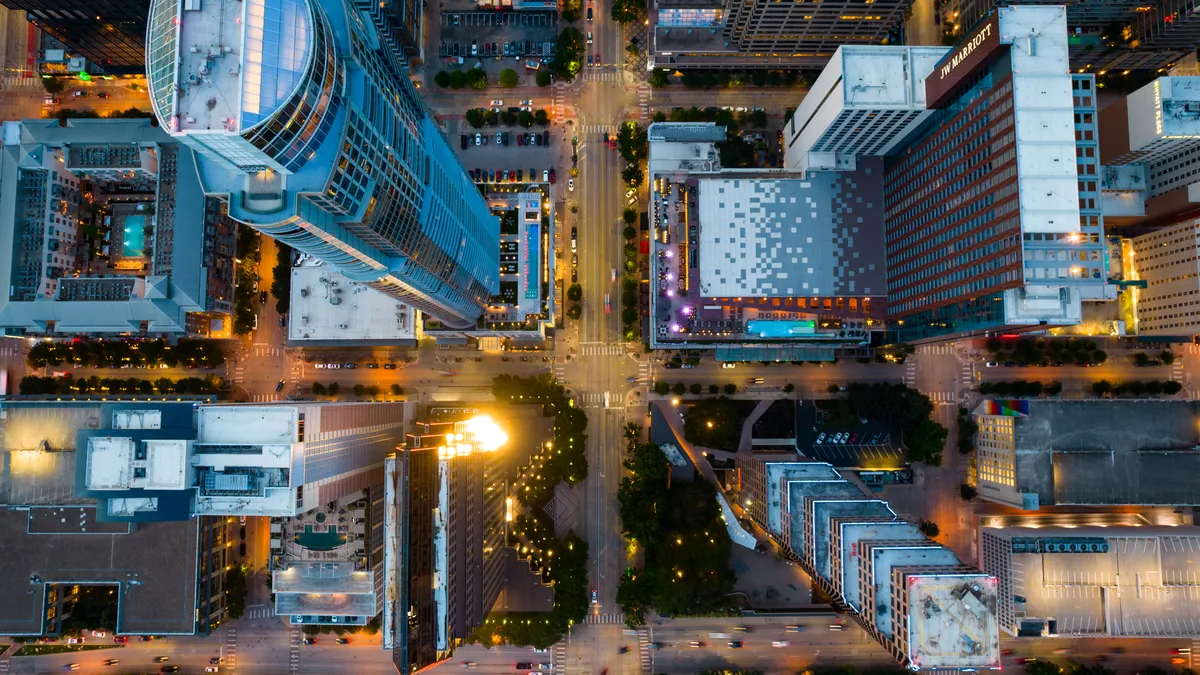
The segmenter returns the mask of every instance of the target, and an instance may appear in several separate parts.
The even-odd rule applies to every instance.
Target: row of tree
[[[668,394],[683,395],[687,393],[694,395],[699,395],[705,392],[706,389],[709,394],[717,394],[722,392],[727,395],[732,395],[736,393],[738,388],[736,384],[728,383],[722,386],[711,384],[705,387],[699,383],[693,383],[689,386],[682,383],[669,384],[663,381],[659,381],[654,384],[653,390],[657,395],[664,396]]]
[[[50,377],[26,376],[21,379],[18,389],[20,395],[34,396],[39,395],[133,394],[152,395],[207,395],[216,394],[220,388],[221,382],[214,376],[203,378],[183,378],[176,380],[165,378],[150,380],[138,378],[103,378],[96,376],[76,379],[68,375],[67,377]]]
[[[170,367],[190,366],[211,368],[223,364],[225,357],[218,344],[212,341],[184,339],[171,346],[164,339],[127,341],[117,340],[83,340],[68,342],[40,341],[32,347],[27,356],[27,363],[34,368],[40,368],[48,365],[53,367],[68,364],[99,368],[118,368],[128,364],[135,367],[166,365]]]
[[[980,393],[986,395],[1033,397],[1044,395],[1053,396],[1062,392],[1062,382],[1054,381],[1047,383],[1032,381],[1019,380],[1010,382],[981,382],[979,386]]]
[[[1182,386],[1179,382],[1171,380],[1167,381],[1159,381],[1155,380],[1147,381],[1134,380],[1130,381],[1121,381],[1114,384],[1106,380],[1100,380],[1092,383],[1091,388],[1093,394],[1102,397],[1110,396],[1115,398],[1166,395],[1176,395],[1182,390]]]
[[[847,388],[846,401],[854,418],[874,421],[897,427],[901,432],[908,460],[934,466],[940,466],[944,444],[949,430],[929,418],[933,408],[932,401],[923,394],[902,384],[872,384],[852,383]]]
[[[713,486],[702,480],[669,480],[670,466],[658,445],[636,443],[637,433],[627,433],[625,468],[629,473],[623,478],[618,494],[623,531],[626,538],[642,552],[642,566],[628,568],[619,585],[616,597],[630,627],[644,626],[647,612],[652,610],[661,615],[690,615],[718,613],[728,609],[728,599],[737,578],[729,565],[732,544],[723,522]]]
[[[544,127],[548,126],[550,122],[546,109],[539,109],[535,111],[522,111],[515,113],[508,111],[495,112],[484,108],[471,108],[466,111],[465,119],[470,127],[475,128],[502,126],[513,126],[518,125],[522,127],[529,128],[535,125]]]

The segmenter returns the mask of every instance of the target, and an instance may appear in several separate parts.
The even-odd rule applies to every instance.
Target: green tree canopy
[[[509,68],[504,68],[499,75],[499,86],[506,88],[513,88],[519,85],[519,75],[516,70]]]

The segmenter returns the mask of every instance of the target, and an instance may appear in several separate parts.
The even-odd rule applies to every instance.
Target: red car
[[[602,63],[602,61],[600,53],[596,53],[595,56],[595,65],[599,67]]]
[[[517,138],[517,142],[518,146],[520,146],[524,145],[524,134],[518,134]]]
[[[116,636],[113,638],[113,642],[119,644],[123,644],[128,642],[128,636]]]
[[[554,169],[552,168],[549,172],[549,180],[552,185],[556,182],[556,174]]]

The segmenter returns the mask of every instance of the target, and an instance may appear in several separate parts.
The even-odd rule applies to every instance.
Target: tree
[[[578,304],[572,304],[567,311],[567,315],[570,319],[575,320],[579,320],[582,314],[582,307]]]
[[[311,388],[313,395],[318,396],[323,396],[327,394],[327,389],[325,385],[319,382],[314,382]]]
[[[835,394],[841,392],[841,387],[836,384],[829,384],[826,389],[828,393]]]
[[[582,4],[581,0],[565,0],[562,6],[561,18],[565,21],[571,23],[577,22],[581,18]]]
[[[645,159],[648,154],[648,138],[646,130],[633,122],[626,122],[620,126],[617,134],[616,143],[619,154],[626,162],[637,162]]]
[[[570,82],[582,68],[582,56],[585,45],[583,33],[574,27],[566,27],[560,32],[557,42],[557,52],[551,65],[552,74],[562,80]]]
[[[644,173],[639,164],[635,163],[631,163],[622,170],[621,176],[624,181],[631,186],[637,186],[641,184],[644,177]]]
[[[518,113],[517,123],[521,126],[527,128],[531,127],[534,123],[534,115],[528,111],[523,110]]]
[[[613,20],[623,24],[633,23],[639,20],[645,9],[646,5],[644,0],[614,0],[610,15]]]
[[[467,72],[459,70],[450,72],[450,86],[454,89],[462,89],[467,86],[468,82]]]
[[[730,383],[723,386],[723,393],[727,395],[734,395],[737,391],[737,385]]]
[[[1106,380],[1100,380],[1092,383],[1091,387],[1093,394],[1099,397],[1103,397],[1112,391],[1112,385]]]
[[[662,396],[667,395],[670,391],[670,385],[663,381],[659,381],[654,384],[654,391],[657,395]]]
[[[686,390],[686,386],[682,383],[677,383],[672,386],[672,392],[676,395],[683,395]]]
[[[1143,352],[1138,351],[1133,356],[1133,361],[1136,366],[1143,367],[1147,365],[1149,361],[1149,357]]]
[[[1163,393],[1169,395],[1174,395],[1178,393],[1182,390],[1182,386],[1179,382],[1172,380],[1163,383]]]
[[[700,383],[694,383],[689,386],[689,390],[691,394],[696,395],[700,395],[704,389]]]
[[[720,390],[719,386],[715,384],[710,384],[708,387],[708,393],[714,395],[718,394]]]
[[[668,118],[666,113],[660,110],[656,111],[652,117],[652,121],[657,123],[662,122],[667,122]]]
[[[487,75],[485,71],[481,69],[471,69],[467,75],[467,82],[472,89],[479,91],[486,89],[488,82]]]
[[[366,393],[366,387],[361,384],[355,384],[353,388],[354,395],[358,397],[363,397]]]
[[[535,80],[538,87],[545,87],[550,85],[552,80],[552,75],[548,69],[538,69]]]
[[[791,383],[786,383],[782,389],[783,393],[791,393],[795,391],[795,386]]]
[[[534,121],[536,125],[544,127],[550,124],[548,113],[545,109],[539,109],[534,112]]]
[[[638,215],[637,211],[632,208],[625,208],[622,215],[624,222],[628,225],[632,225],[637,222]]]
[[[622,233],[623,238],[627,240],[633,240],[637,235],[637,231],[631,226],[627,226],[623,228]]]
[[[498,81],[500,86],[506,88],[513,88],[519,85],[519,75],[516,70],[509,68],[505,68],[500,72]]]
[[[919,531],[931,538],[937,537],[940,533],[940,529],[936,523],[928,520],[921,520],[918,526]]]
[[[1163,364],[1170,365],[1175,361],[1175,355],[1171,351],[1167,350],[1163,350],[1159,355],[1159,359]]]
[[[452,80],[450,72],[443,70],[435,74],[435,83],[438,87],[447,88],[451,86]]]
[[[572,302],[577,302],[581,301],[583,294],[581,285],[577,283],[570,285],[567,291],[567,298]]]
[[[923,418],[907,436],[906,440],[907,456],[909,460],[923,463],[932,466],[941,466],[941,454],[948,434],[948,430],[936,422]]]
[[[1107,361],[1108,356],[1106,352],[1102,350],[1096,350],[1092,352],[1092,360],[1097,363],[1102,364]]]
[[[651,74],[649,80],[650,87],[657,88],[664,87],[670,84],[669,78],[667,72],[656,68]]]
[[[469,126],[473,128],[482,128],[486,123],[484,112],[481,108],[473,108],[466,111],[465,119]]]
[[[340,390],[340,385],[335,382],[327,385],[327,394],[332,397],[336,397]]]
[[[968,484],[960,484],[960,495],[964,501],[970,501],[976,497],[978,493],[977,489],[975,487]]]
[[[1039,659],[1025,663],[1025,671],[1026,675],[1061,675],[1063,671],[1061,667],[1052,662]]]
[[[390,387],[391,394],[395,396],[400,396],[404,394],[404,389],[399,384],[393,383]]]

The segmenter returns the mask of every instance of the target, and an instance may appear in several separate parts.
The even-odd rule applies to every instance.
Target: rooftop
[[[841,557],[840,566],[842,577],[838,582],[841,586],[843,599],[853,608],[861,612],[863,606],[858,581],[859,570],[858,565],[858,557],[863,543],[873,540],[910,540],[919,542],[928,539],[913,524],[906,521],[892,521],[890,522],[848,523],[841,526],[841,550],[833,553]]]
[[[0,557],[0,634],[36,634],[42,632],[48,583],[111,584],[120,586],[118,629],[120,633],[166,634],[193,634],[195,625],[199,519],[176,522],[128,524],[95,522],[95,508],[91,506],[39,507],[26,511],[0,507],[0,539],[4,540],[5,555]],[[161,564],[164,559],[172,560],[172,564]]]
[[[178,61],[176,76],[178,125],[182,131],[224,130],[232,132],[245,131],[270,115],[289,97],[299,84],[310,56],[314,29],[305,0],[192,0],[180,6],[185,10],[177,13],[178,36],[175,45]]]
[[[245,406],[215,405],[202,407],[199,412],[199,432],[198,443],[244,445],[291,445],[297,441],[297,409],[289,406]]]
[[[881,634],[893,638],[891,603],[891,569],[900,566],[910,566],[957,565],[959,561],[952,551],[923,537],[910,541],[880,542],[869,542],[873,574],[870,582],[874,591],[875,625]]]
[[[305,257],[292,270],[288,334],[288,344],[322,345],[335,346],[362,343],[389,344],[409,344],[416,339],[415,310],[399,301],[362,283],[353,281],[321,262]]]
[[[1092,504],[1200,504],[1200,487],[1193,478],[1200,473],[1200,401],[1139,399],[1135,400],[1052,400],[983,401],[975,414],[995,413],[1001,403],[1014,418],[1014,441],[1016,452],[1016,490],[1036,494],[1041,505]],[[1130,419],[1139,420],[1137,425],[1127,424]]]
[[[1030,545],[1021,548],[1030,552],[1013,552],[1011,570],[996,570],[1011,575],[1013,594],[1024,599],[1021,617],[1056,619],[1059,635],[1163,636],[1193,636],[1200,633],[1200,605],[1195,601],[1200,594],[1200,527],[1117,527],[1037,528],[1010,527],[1000,531],[1024,541],[1061,539],[1105,541],[1107,552],[1085,553],[1033,552]]]
[[[900,47],[888,45],[873,46],[841,46],[830,64],[836,64],[840,55],[843,94],[846,108],[862,107],[874,109],[890,107],[898,107],[924,109],[925,105],[925,79],[932,71],[937,62],[950,50],[946,47]]]
[[[934,669],[949,668],[1000,668],[999,630],[997,614],[998,586],[996,578],[980,573],[934,574],[908,575],[909,637],[909,658],[914,668]]]

